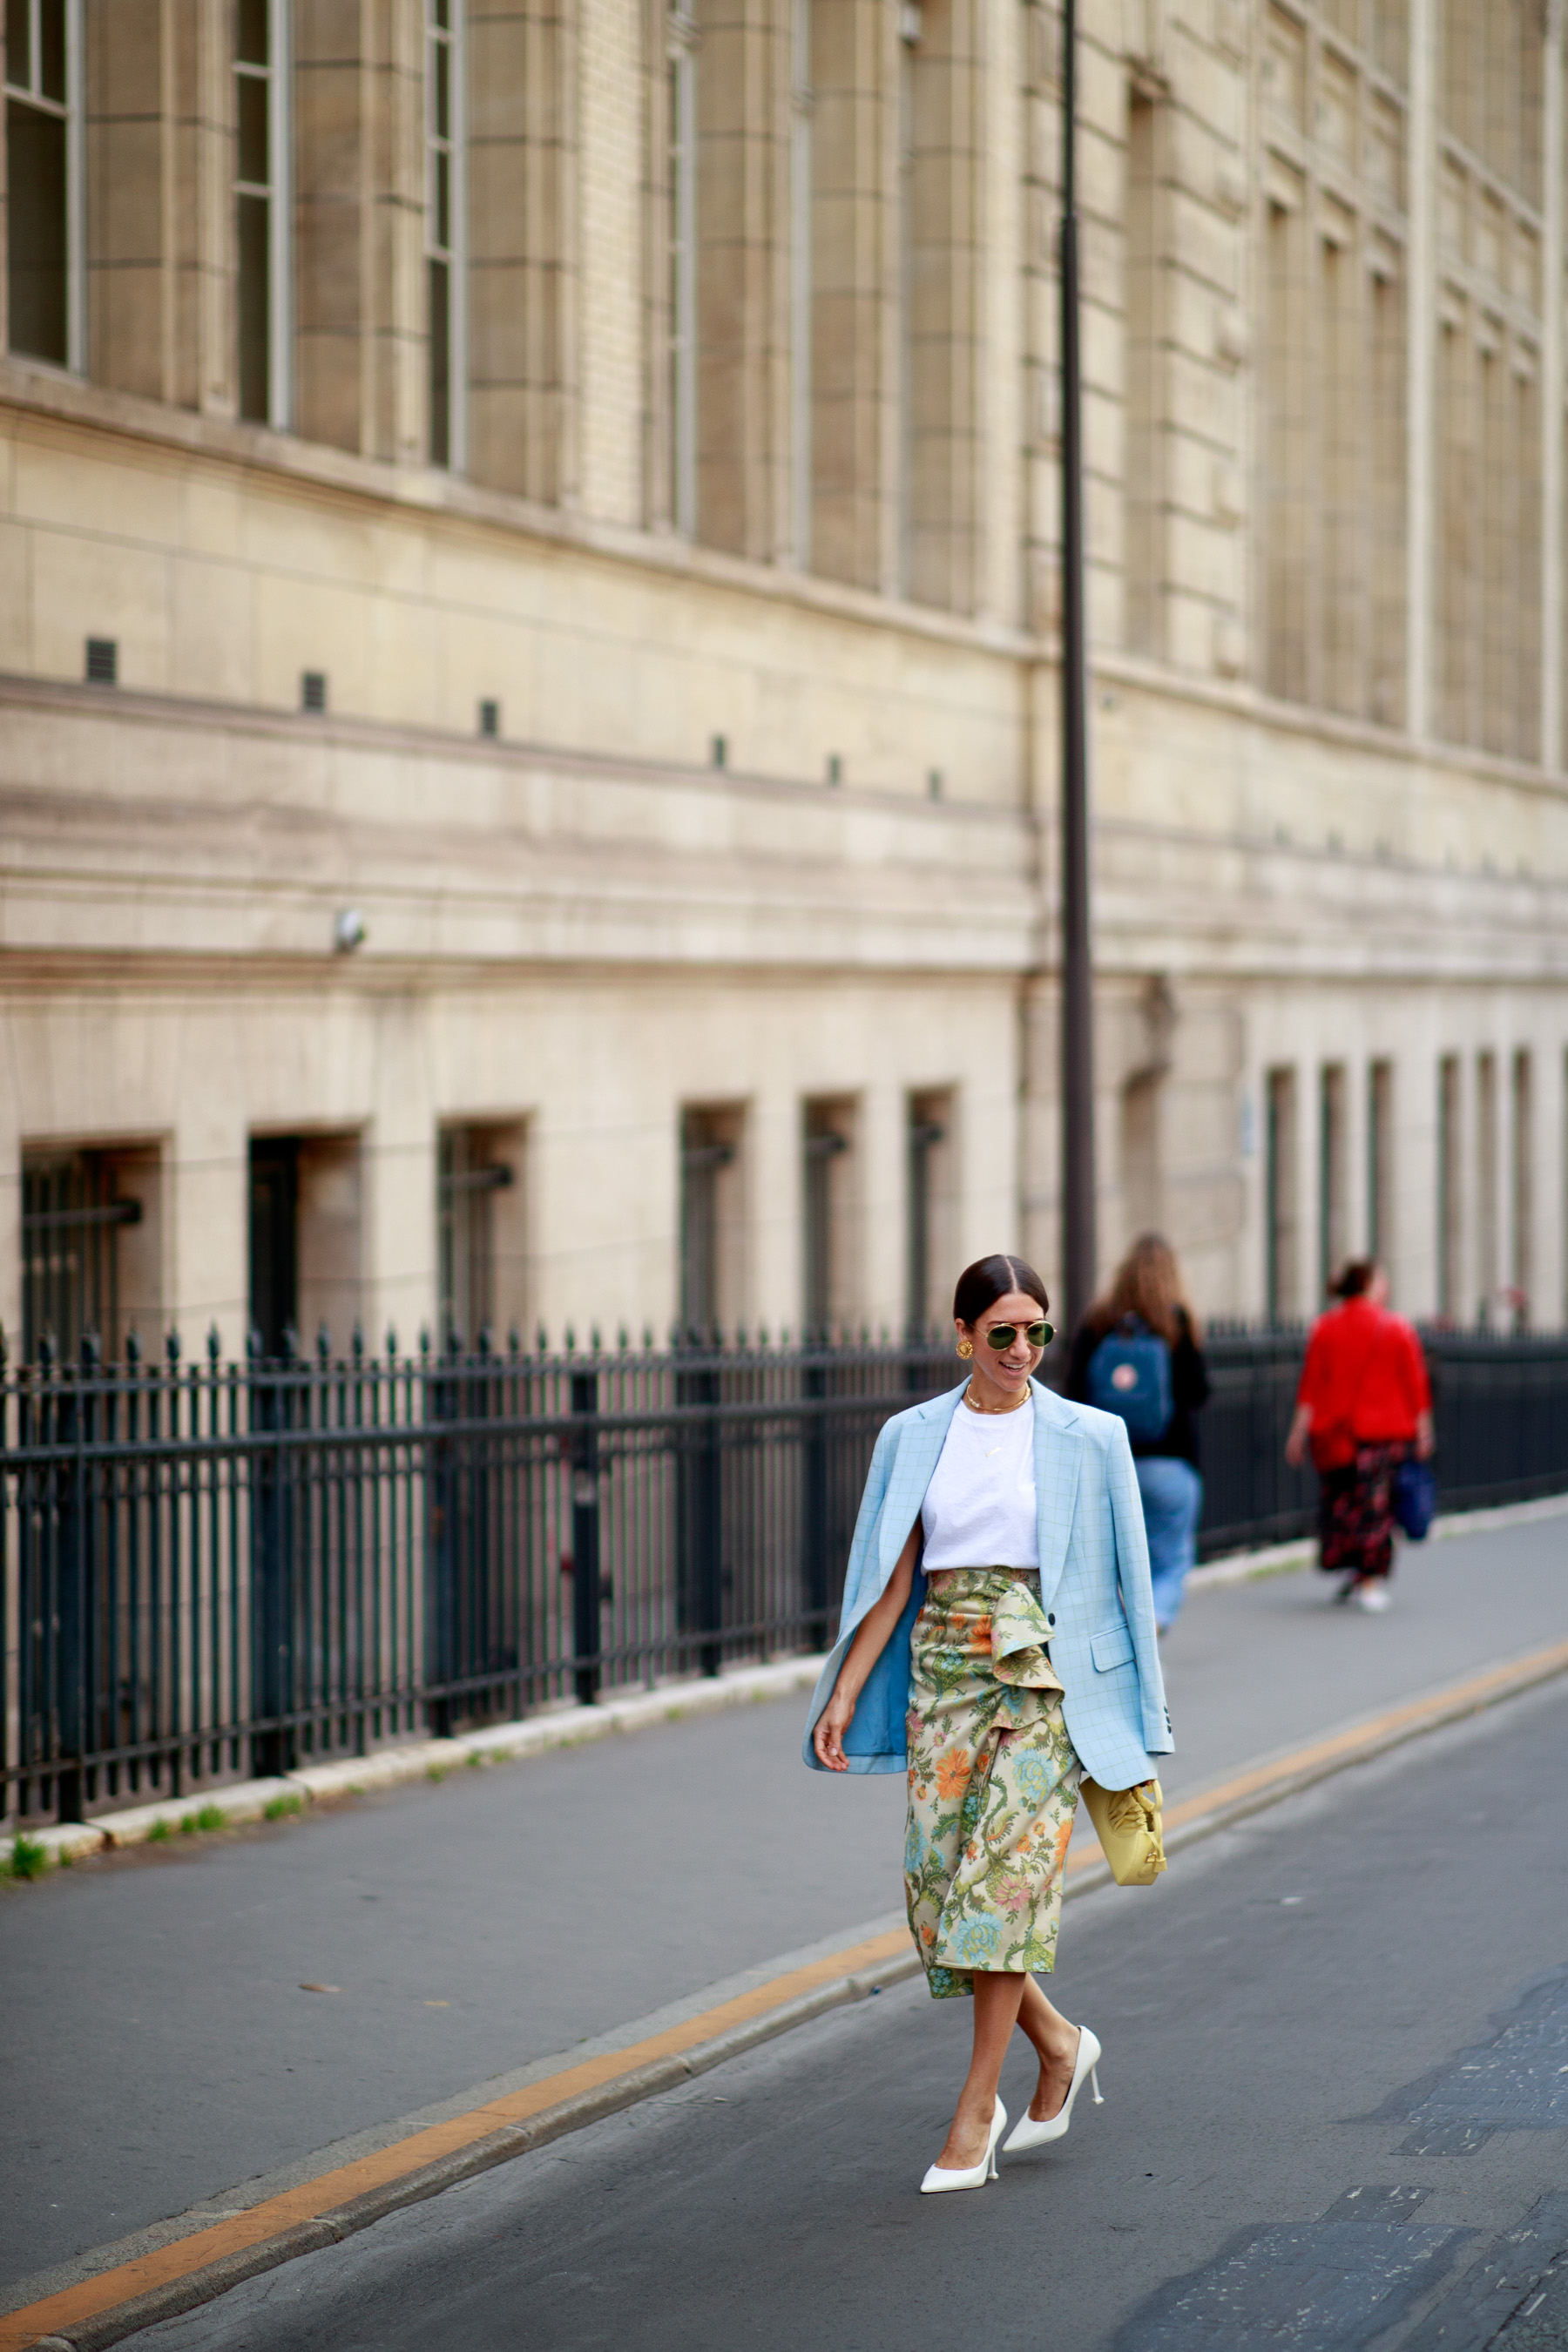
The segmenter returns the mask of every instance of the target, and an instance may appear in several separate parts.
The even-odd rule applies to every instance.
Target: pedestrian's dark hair
[[[1344,1301],[1364,1295],[1370,1287],[1377,1271],[1376,1261],[1369,1257],[1350,1260],[1342,1268],[1335,1280],[1329,1286],[1331,1294]]]
[[[996,1301],[1015,1290],[1036,1299],[1044,1315],[1049,1312],[1047,1294],[1041,1277],[1027,1263],[1009,1255],[998,1254],[984,1257],[966,1267],[958,1279],[953,1298],[953,1318],[970,1327]]]

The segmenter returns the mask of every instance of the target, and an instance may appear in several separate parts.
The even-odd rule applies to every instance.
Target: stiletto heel
[[[979,2188],[998,2178],[996,2148],[1006,2124],[1006,2111],[999,2096],[995,2102],[985,2154],[976,2166],[962,2168],[949,2168],[934,2164],[930,2167],[921,2185],[921,2194],[934,2193]]]
[[[1092,2082],[1094,2103],[1104,2104],[1098,2084],[1098,2062],[1102,2053],[1101,2046],[1090,2030],[1086,2027],[1079,2029],[1079,2039],[1071,2082],[1060,2111],[1044,2122],[1032,2119],[1026,2111],[1006,2142],[1005,2152],[1014,2152],[1054,2141],[1067,2135],[1075,2101],[1085,2078]]]

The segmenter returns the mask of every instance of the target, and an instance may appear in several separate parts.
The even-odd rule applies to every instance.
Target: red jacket
[[[1431,1407],[1431,1392],[1423,1350],[1412,1325],[1363,1297],[1353,1297],[1321,1317],[1310,1334],[1296,1402],[1311,1408],[1310,1447],[1319,1470],[1342,1466],[1353,1460],[1358,1445],[1413,1441],[1417,1433],[1417,1416]]]

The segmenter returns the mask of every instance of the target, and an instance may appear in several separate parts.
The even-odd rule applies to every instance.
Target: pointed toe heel
[[[1098,2082],[1098,2062],[1103,2053],[1096,2036],[1087,2027],[1081,2028],[1071,2082],[1061,2108],[1057,2115],[1042,2122],[1031,2118],[1026,2111],[1005,2145],[1005,2152],[1011,2153],[1047,2144],[1065,2137],[1069,2127],[1074,2103],[1084,2080],[1091,2080],[1094,2104],[1104,2104]]]
[[[921,2195],[982,2188],[990,2180],[997,2179],[996,2149],[1006,2125],[1006,2112],[999,2097],[995,2103],[985,2154],[977,2165],[963,2168],[944,2168],[933,2163],[928,2169],[921,2185]]]

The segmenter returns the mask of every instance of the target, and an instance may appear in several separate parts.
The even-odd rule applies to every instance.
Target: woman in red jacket
[[[1371,1259],[1349,1264],[1332,1288],[1342,1303],[1317,1320],[1310,1338],[1285,1454],[1293,1466],[1300,1466],[1309,1444],[1321,1479],[1321,1567],[1345,1576],[1338,1597],[1373,1612],[1387,1609],[1393,1559],[1394,1487],[1397,1466],[1412,1447],[1422,1460],[1430,1457],[1435,1444],[1430,1385],[1419,1339],[1412,1325],[1387,1309],[1387,1274]]]

